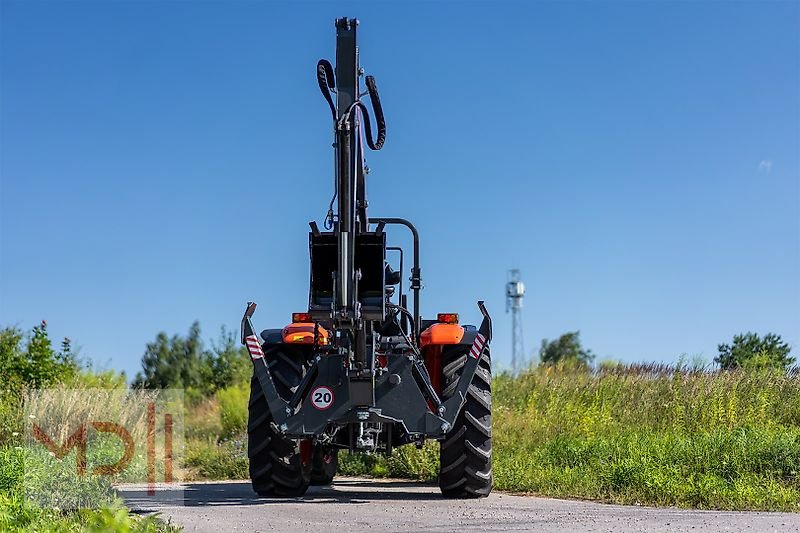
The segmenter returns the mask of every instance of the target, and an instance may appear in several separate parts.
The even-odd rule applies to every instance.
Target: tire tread
[[[491,392],[491,363],[488,345],[481,355],[478,368],[467,391],[465,404],[456,420],[453,429],[440,444],[440,466],[439,485],[443,496],[455,498],[466,498],[487,497],[491,491],[493,482],[492,467]],[[443,349],[443,395],[447,398],[454,394],[461,373],[466,363],[469,346],[454,345]]]
[[[297,443],[278,434],[273,429],[272,418],[267,402],[257,378],[252,376],[250,398],[248,405],[248,447],[249,471],[253,489],[259,496],[272,497],[298,497],[305,493],[309,485],[310,465],[303,465],[301,459]],[[269,358],[270,373],[277,377],[276,385],[283,398],[290,393],[291,387],[296,385],[302,377],[303,368],[299,358],[294,355],[272,347],[265,350],[265,356]]]

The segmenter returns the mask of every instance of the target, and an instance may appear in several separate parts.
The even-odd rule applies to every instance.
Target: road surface
[[[332,531],[351,533],[364,531],[393,532],[424,531],[448,532],[453,531],[539,531],[576,533],[586,531],[719,531],[800,532],[800,514],[708,511],[612,505],[590,502],[519,496],[497,493],[481,500],[446,500],[441,497],[437,487],[408,481],[340,478],[331,486],[310,488],[305,497],[293,499],[260,499],[252,492],[249,482],[237,481],[185,483],[180,490],[157,488],[155,497],[147,495],[145,486],[127,485],[119,488],[120,493],[133,510],[144,513],[159,512],[162,518],[184,527],[186,532],[211,532],[216,533],[250,531],[311,532],[326,533]]]

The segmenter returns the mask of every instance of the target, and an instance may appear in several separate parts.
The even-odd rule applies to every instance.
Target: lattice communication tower
[[[523,300],[525,292],[525,287],[520,277],[520,271],[517,269],[513,269],[508,272],[508,280],[506,284],[506,313],[511,312],[512,316],[512,357],[511,361],[512,371],[515,375],[519,370],[519,366],[524,362],[524,346],[522,320],[522,314]]]

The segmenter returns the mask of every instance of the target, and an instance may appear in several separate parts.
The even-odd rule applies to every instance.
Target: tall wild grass
[[[494,377],[493,402],[494,478],[497,489],[560,497],[597,499],[603,501],[708,508],[800,511],[800,373],[796,371],[715,371],[649,364],[606,366],[597,370],[565,365],[534,367],[515,377],[505,373]],[[435,445],[422,449],[400,448],[390,460],[344,456],[340,467],[344,473],[386,475],[434,480],[439,469]]]

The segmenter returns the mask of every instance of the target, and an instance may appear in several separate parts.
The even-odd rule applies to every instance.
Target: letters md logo
[[[115,487],[123,485],[128,489],[138,486],[137,497],[182,502],[181,467],[183,444],[183,396],[181,390],[160,390],[50,389],[33,391],[25,403],[26,440],[25,455],[25,481],[26,497],[45,506],[60,509],[75,509],[97,507],[108,503],[116,497]]]

